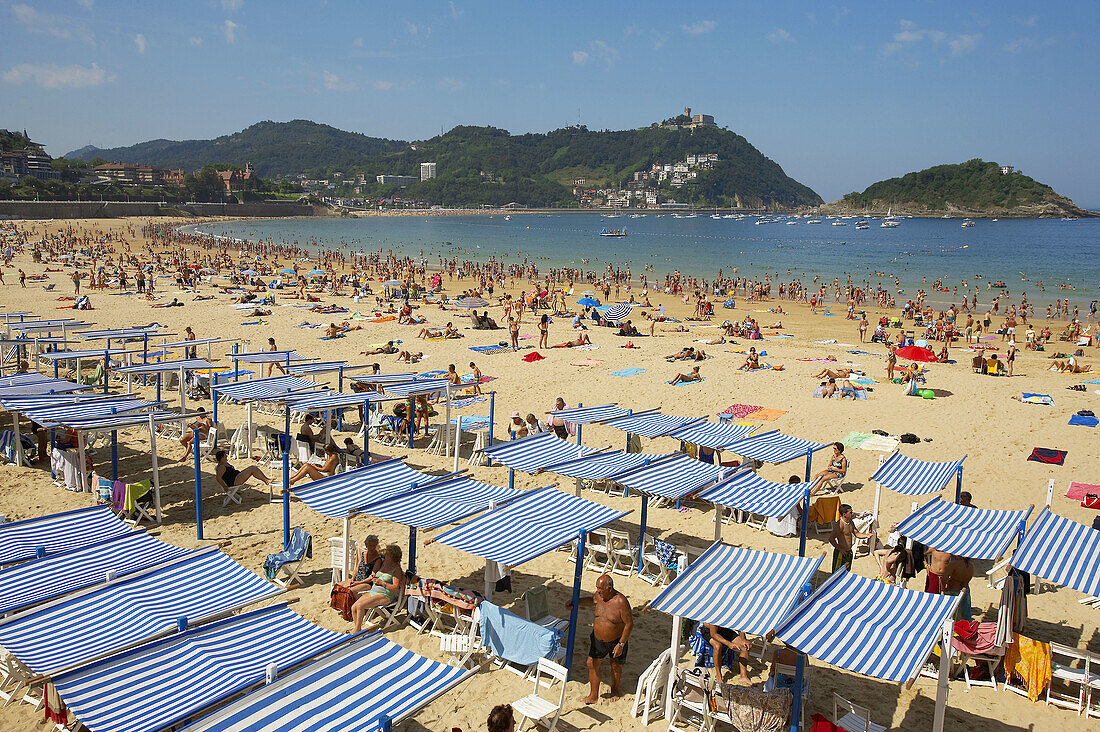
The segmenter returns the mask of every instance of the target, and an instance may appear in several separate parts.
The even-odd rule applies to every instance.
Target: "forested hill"
[[[572,188],[575,179],[584,178],[586,189],[626,186],[636,172],[649,171],[654,163],[675,164],[702,153],[715,153],[719,159],[681,187],[672,189],[667,180],[661,184],[660,199],[709,206],[786,209],[818,205],[822,201],[814,191],[787,176],[781,168],[738,134],[718,128],[672,129],[656,126],[624,131],[591,131],[582,126],[565,128],[542,134],[513,135],[498,128],[461,126],[437,137],[411,143],[374,138],[302,120],[285,123],[261,122],[235,134],[211,140],[172,141],[156,140],[125,148],[105,149],[86,147],[65,156],[83,160],[97,159],[194,170],[206,164],[252,164],[261,176],[307,174],[331,179],[339,171],[344,182],[364,173],[361,195],[388,195],[398,189],[374,183],[378,174],[419,176],[421,162],[437,162],[437,179],[411,184],[400,192],[401,197],[444,205],[501,204],[512,202],[535,206],[577,206]]]
[[[885,213],[892,207],[894,213],[913,215],[970,215],[1032,217],[1087,216],[1088,212],[1078,207],[1068,198],[1057,193],[1051,188],[1018,171],[1004,172],[998,163],[974,159],[963,163],[942,165],[874,183],[861,193],[851,193],[821,208],[824,213]]]
[[[264,177],[293,174],[308,170],[343,169],[364,163],[377,154],[401,149],[408,146],[405,142],[372,137],[305,120],[295,120],[288,122],[259,122],[239,132],[209,140],[152,140],[127,147],[104,149],[88,146],[65,154],[66,158],[88,161],[98,158],[112,162],[152,165],[162,169],[182,169],[189,172],[197,170],[208,164],[233,164],[243,168],[248,161],[252,163],[258,175]]]

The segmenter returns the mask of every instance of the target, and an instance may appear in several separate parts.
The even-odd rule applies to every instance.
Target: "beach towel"
[[[1053,405],[1054,401],[1050,395],[1023,392],[1021,401],[1025,403],[1032,404]]]
[[[812,342],[818,344],[836,344],[839,342],[834,339],[826,339],[822,340],[818,340]]]
[[[846,732],[820,714],[814,713],[811,718],[812,724],[810,732]]]
[[[494,355],[511,351],[510,346],[489,345],[485,346],[471,347],[468,349],[486,355]]]
[[[845,447],[851,449],[859,449],[863,444],[865,442],[872,437],[872,433],[865,433],[853,431],[840,440]]]
[[[861,378],[859,379],[849,379],[850,383],[854,384],[863,385],[869,385],[877,383],[877,381],[871,378]]]
[[[522,357],[522,360],[529,363],[539,361],[546,358],[536,351]]]
[[[879,451],[882,452],[891,452],[897,448],[901,441],[896,437],[890,436],[873,435],[860,445],[859,449]]]
[[[313,329],[326,327],[325,323],[311,323],[305,321],[293,327],[299,328],[308,329]]]
[[[1049,685],[1051,678],[1051,644],[1038,641],[1013,633],[1013,641],[1006,651],[1003,662],[1006,674],[1017,678],[1024,682],[1028,690],[1028,699],[1033,702],[1037,701],[1044,690]]]
[[[598,365],[603,363],[603,360],[587,359],[576,361],[577,362],[572,362],[571,365],[580,367],[593,366]]]
[[[850,351],[846,351],[850,354],[859,355],[871,355],[871,353],[869,352],[864,351],[860,350],[848,350]]]
[[[618,371],[611,372],[611,375],[626,378],[646,372],[645,368],[632,367]]]
[[[1094,485],[1076,482],[1071,482],[1066,493],[1066,497],[1076,501],[1083,501],[1088,493],[1096,495],[1100,495],[1100,485]]]
[[[1027,460],[1032,461],[1059,466],[1063,465],[1068,451],[1046,448],[1035,447]]]
[[[762,408],[751,415],[751,419],[755,421],[774,421],[786,413],[787,410],[764,408]]]
[[[297,561],[304,555],[308,558],[312,558],[312,544],[311,535],[296,527],[291,533],[290,542],[288,548],[276,554],[268,555],[263,564],[265,577],[270,580],[274,579],[279,569],[286,564]]]
[[[702,379],[687,381],[681,381],[673,384],[672,380],[665,382],[670,385],[675,385],[696,384],[706,380],[705,378],[700,378]]]
[[[543,627],[520,617],[487,601],[480,603],[480,630],[482,641],[495,656],[524,666],[536,663],[539,658],[554,659],[562,637],[562,630]]]
[[[764,408],[758,406],[742,404],[733,404],[717,414],[719,415],[730,415],[734,418],[741,419]]]
[[[769,334],[769,337],[780,338],[795,338],[795,336],[791,334]]]
[[[1077,414],[1070,417],[1068,424],[1072,426],[1077,426],[1096,427],[1100,421],[1097,417]]]
[[[267,321],[257,320],[258,321],[253,321],[240,323],[243,326],[256,326],[267,325]]]
[[[471,396],[451,401],[451,407],[455,409],[463,408],[473,403],[487,401],[483,396]]]
[[[600,346],[596,344],[587,343],[589,344],[583,344],[579,346],[572,346],[571,349],[574,350],[590,351],[595,350],[599,350]]]
[[[960,620],[955,622],[954,628],[955,634],[952,640],[952,644],[956,650],[969,655],[991,653],[996,646],[997,622],[983,622]]]

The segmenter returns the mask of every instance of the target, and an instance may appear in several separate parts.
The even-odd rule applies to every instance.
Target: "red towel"
[[[811,732],[843,732],[845,731],[819,714],[813,714],[811,718],[812,722]]]
[[[733,404],[717,414],[724,415],[732,415],[733,417],[738,419],[743,418],[763,408],[762,407],[742,404]]]
[[[954,630],[957,635],[951,640],[954,648],[969,655],[975,655],[991,652],[996,646],[997,623],[991,622],[985,622],[981,623],[968,621],[956,621]]]
[[[526,362],[535,362],[540,360],[544,360],[545,357],[535,351],[523,357],[522,360]]]
[[[1066,493],[1066,497],[1076,501],[1083,501],[1085,497],[1086,493],[1090,493],[1100,495],[1100,485],[1094,485],[1075,482],[1071,482]]]
[[[1068,451],[1046,448],[1042,448],[1036,447],[1027,459],[1028,461],[1032,461],[1055,465],[1063,465]]]

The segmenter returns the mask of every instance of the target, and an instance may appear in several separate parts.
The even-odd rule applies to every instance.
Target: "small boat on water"
[[[837,219],[831,222],[832,227],[833,226],[846,226],[847,224],[846,222],[839,220],[841,219]]]
[[[974,227],[975,225],[973,221],[969,219],[967,219],[962,222],[961,227],[963,228],[967,228]]]
[[[599,232],[599,235],[605,237],[613,237],[618,238],[627,236],[627,231],[625,227],[620,229],[611,229],[605,228]]]
[[[865,221],[860,221],[856,223],[855,229],[860,230],[864,230],[869,229],[869,224]]]

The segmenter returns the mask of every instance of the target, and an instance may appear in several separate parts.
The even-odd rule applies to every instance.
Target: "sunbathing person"
[[[564,348],[577,347],[592,343],[587,332],[580,332],[576,339],[551,346],[551,348]]]
[[[666,361],[683,360],[690,360],[694,358],[695,351],[694,347],[689,346],[681,349],[678,353],[672,354],[666,356]]]
[[[402,350],[398,355],[397,361],[400,363],[408,363],[410,364],[419,362],[424,356],[423,352],[412,353],[409,351]]]
[[[250,317],[260,317],[267,316],[271,315],[271,310],[264,308],[254,308],[249,314]]]
[[[425,327],[420,330],[417,337],[422,339],[443,338],[443,333],[441,330],[429,327]]]
[[[831,369],[825,368],[813,378],[845,379],[849,377],[852,373],[852,370],[848,368],[840,368],[835,371]]]
[[[1091,371],[1091,365],[1087,364],[1078,364],[1076,355],[1071,355],[1067,362],[1056,362],[1051,365],[1050,370],[1055,370],[1064,373],[1086,373]]]
[[[246,304],[252,302],[257,299],[255,293],[247,293],[233,299],[232,302],[238,304]]]
[[[400,565],[402,554],[400,547],[391,543],[385,548],[383,560],[374,574],[364,581],[371,584],[370,590],[358,598],[352,605],[351,609],[354,625],[353,634],[361,631],[366,616],[371,608],[387,606],[395,602],[404,582],[404,574]]]
[[[760,368],[759,357],[755,348],[756,347],[751,347],[744,364],[738,370],[755,370]]]
[[[215,476],[218,483],[229,492],[231,487],[244,485],[248,479],[255,477],[266,485],[270,486],[270,480],[257,465],[249,465],[243,470],[238,470],[228,463],[226,450],[220,449],[215,452],[216,465]]]
[[[365,351],[360,352],[360,355],[367,355],[390,354],[397,353],[399,349],[395,346],[393,341],[388,341],[385,346],[372,348]]]
[[[676,327],[672,328],[661,328],[662,332],[679,332],[684,333],[689,332],[687,328],[681,325],[677,325]]]
[[[189,423],[183,433],[179,440],[180,444],[184,447],[184,452],[180,460],[185,460],[190,456],[193,446],[194,435],[196,429],[198,432],[198,437],[200,441],[205,441],[208,435],[210,430],[213,426],[213,422],[207,413],[205,408],[200,406],[196,409],[198,413],[195,421]]]
[[[695,366],[689,374],[680,373],[672,380],[668,382],[671,385],[690,382],[701,381],[702,379],[700,372],[700,367]]]
[[[325,448],[326,459],[321,466],[305,463],[289,478],[289,484],[292,485],[303,478],[308,477],[312,480],[317,480],[321,478],[333,475],[338,464],[339,458],[338,448],[334,445],[328,444]]]
[[[170,303],[160,303],[154,304],[150,307],[157,308],[180,307],[184,306],[184,303],[178,301],[177,297],[173,297]]]
[[[827,383],[823,385],[820,391],[820,398],[830,398],[838,391],[835,378],[829,378]]]

